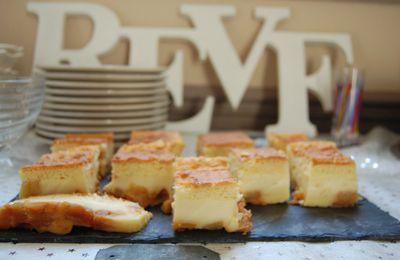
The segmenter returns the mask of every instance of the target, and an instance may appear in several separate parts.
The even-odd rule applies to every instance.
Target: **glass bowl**
[[[16,158],[11,156],[10,147],[17,142],[20,137],[25,134],[35,121],[39,114],[42,106],[44,95],[44,87],[45,89],[44,79],[36,76],[32,77],[14,77],[0,78],[0,167],[3,173],[11,172],[13,173],[17,173],[22,162]]]
[[[0,75],[10,75],[10,73],[15,73],[15,72],[12,68],[15,64],[23,55],[23,49],[22,47],[10,44],[0,43]]]

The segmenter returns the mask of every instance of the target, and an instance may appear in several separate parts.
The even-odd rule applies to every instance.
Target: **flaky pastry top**
[[[290,144],[289,147],[290,151],[296,156],[302,156],[312,160],[313,164],[335,164],[339,165],[348,164],[354,164],[354,161],[349,157],[343,154],[336,146],[335,142],[323,141],[311,141],[309,142],[299,142]]]
[[[198,157],[181,157],[177,158],[174,165],[177,170],[188,170],[209,169],[209,168],[216,169],[227,169],[228,167],[228,162],[227,158],[223,157],[206,157],[200,156]]]
[[[29,171],[34,169],[47,168],[67,168],[74,167],[82,165],[90,164],[99,158],[100,150],[99,145],[89,145],[85,146],[80,146],[67,150],[46,154],[41,157],[36,164],[31,165],[27,165],[21,168],[22,171]]]
[[[274,148],[268,147],[266,148],[258,148],[240,149],[236,148],[232,149],[232,154],[238,158],[242,161],[253,160],[261,160],[259,161],[266,160],[287,160],[287,158],[286,154],[282,151]]]
[[[269,140],[275,139],[287,144],[290,143],[294,142],[307,141],[309,140],[307,136],[303,133],[280,133],[282,134],[274,133],[268,133],[268,135],[267,135]]]
[[[130,137],[129,144],[150,143],[157,142],[155,141],[161,140],[166,143],[181,143],[183,142],[181,137],[179,133],[178,132],[156,131],[133,131]]]
[[[190,186],[194,187],[199,186],[209,186],[218,185],[235,184],[236,182],[235,178],[232,175],[228,169],[197,169],[195,170],[189,170],[177,171],[174,175],[175,179],[175,183],[178,185]]]
[[[254,146],[254,141],[246,134],[242,132],[238,131],[233,131],[231,132],[217,132],[200,135],[198,137],[198,142],[200,145],[207,146],[231,146],[238,145],[250,147]]]

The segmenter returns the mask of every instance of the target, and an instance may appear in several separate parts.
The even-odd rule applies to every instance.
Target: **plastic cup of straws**
[[[357,144],[359,139],[359,122],[362,100],[364,85],[364,74],[362,70],[352,66],[347,66],[339,74],[338,72],[337,82],[334,95],[334,110],[331,133],[338,146],[347,146]]]

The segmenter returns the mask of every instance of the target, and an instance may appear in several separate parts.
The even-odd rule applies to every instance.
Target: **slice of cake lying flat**
[[[177,156],[181,155],[184,147],[184,143],[182,137],[178,132],[156,131],[132,131],[130,139],[129,144],[154,144],[164,146],[166,150],[172,152]]]
[[[299,142],[288,145],[288,155],[295,185],[295,190],[293,194],[293,198],[294,202],[304,206],[315,207],[350,207],[356,204],[358,200],[358,186],[355,162],[349,157],[341,153],[333,142]]]
[[[207,158],[200,157],[196,158],[177,158],[176,166],[176,171],[174,175],[175,180],[173,189],[174,193],[172,206],[173,218],[173,230],[180,231],[190,229],[224,229],[228,232],[241,232],[246,233],[251,230],[251,211],[244,209],[245,203],[239,191],[236,179],[232,176],[228,168],[226,159],[216,158]]]
[[[81,146],[67,150],[43,155],[37,163],[33,165],[28,165],[21,168],[20,173],[21,182],[20,198],[24,198],[32,196],[53,194],[66,193],[91,193],[96,192],[99,183],[98,174],[100,149],[98,145],[93,146]]]
[[[232,148],[242,148],[242,149],[254,147],[255,143],[249,136],[242,132],[214,132],[216,133],[211,133],[200,135],[198,136],[197,145],[197,155],[202,156],[214,157],[217,156],[228,156]]]
[[[173,180],[173,164],[175,157],[173,153],[164,151],[139,149],[140,145],[123,145],[112,160],[112,173],[111,182],[104,187],[104,191],[115,196],[138,202],[141,206],[146,207],[163,203],[163,211],[169,214],[171,199],[171,192]]]
[[[267,137],[268,142],[271,147],[285,151],[286,151],[288,143],[289,144],[290,143],[302,141],[308,141],[308,137],[303,133],[289,133],[283,134],[273,133],[269,133],[268,132]]]
[[[286,155],[283,151],[272,148],[252,148],[250,149],[233,149],[230,155],[230,168],[233,175],[237,177],[240,190],[244,197],[247,203],[262,205],[280,203],[288,201],[290,194],[290,183],[289,164]]]
[[[85,195],[81,194],[60,194],[56,195],[38,196],[14,201],[0,207],[0,229],[6,229],[22,227],[35,229],[39,232],[48,232],[58,234],[66,234],[71,232],[73,226],[92,227],[90,228],[111,232],[120,232],[129,233],[138,231],[142,229],[152,217],[151,213],[146,211],[136,203],[107,196],[101,196],[94,194]]]
[[[51,148],[52,152],[61,151],[77,147],[83,145],[100,145],[100,154],[99,161],[100,165],[99,168],[99,172],[100,176],[104,176],[110,168],[110,164],[112,156],[114,152],[113,135],[112,133],[73,133],[67,134],[62,139],[58,139],[54,140]]]

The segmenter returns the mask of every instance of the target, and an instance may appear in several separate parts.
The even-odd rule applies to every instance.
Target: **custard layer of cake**
[[[177,156],[181,155],[184,147],[184,143],[182,137],[178,132],[156,131],[132,131],[130,139],[128,144],[155,144],[159,146],[164,146],[165,150],[169,151],[173,153]]]
[[[271,147],[285,151],[286,151],[287,147],[287,145],[294,142],[307,141],[308,141],[308,137],[303,133],[289,133],[283,134],[273,133],[269,133],[268,132],[267,137],[268,142]]]
[[[165,151],[151,150],[144,149],[147,146],[133,145],[123,145],[112,159],[112,172],[111,181],[104,189],[107,193],[137,202],[142,206],[146,207],[163,203],[163,208],[166,214],[169,208],[173,178],[173,164],[175,157],[173,153]]]
[[[226,159],[218,158],[209,158],[205,159],[201,157],[199,158],[177,158],[175,166],[176,170],[174,176],[175,179],[173,191],[174,192],[172,205],[173,217],[173,230],[180,231],[190,229],[224,229],[228,232],[241,232],[246,233],[251,230],[251,211],[244,209],[245,203],[239,191],[236,179],[232,176],[228,168]],[[200,166],[204,163],[204,167]]]
[[[295,186],[295,190],[293,194],[293,201],[303,206],[318,207],[350,207],[357,203],[358,199],[358,186],[355,162],[349,157],[341,153],[336,147],[335,143],[329,142],[299,142],[288,145],[288,155]]]
[[[37,163],[33,165],[28,165],[21,168],[20,173],[21,182],[20,198],[24,198],[32,196],[53,194],[66,193],[95,193],[99,183],[98,174],[100,149],[98,145],[94,146],[81,146],[67,150],[43,155]]]
[[[99,168],[99,172],[100,176],[104,176],[107,172],[109,168],[114,149],[113,144],[113,133],[84,133],[82,134],[66,134],[63,139],[58,139],[54,140],[51,148],[52,152],[56,152],[74,148],[78,146],[87,145],[100,145],[100,154],[99,161],[100,165]]]
[[[289,200],[290,192],[290,180],[288,159],[283,151],[272,148],[252,148],[248,149],[233,149],[230,155],[230,168],[232,173],[238,180],[238,184],[241,192],[248,203],[263,205],[270,204],[281,203]]]
[[[217,132],[200,135],[198,136],[196,149],[197,151],[197,155],[202,156],[214,157],[219,156],[228,156],[232,148],[242,148],[242,149],[254,147],[254,142],[249,136],[242,132]]]
[[[57,195],[37,196],[14,201],[0,207],[0,229],[7,229],[21,227],[28,228],[32,228],[40,232],[48,232],[58,234],[66,234],[71,232],[73,226],[92,227],[90,228],[111,232],[124,232],[129,233],[139,231],[145,226],[152,216],[152,214],[146,211],[136,203],[107,196],[101,196],[94,194],[85,195],[81,194],[59,194]]]

